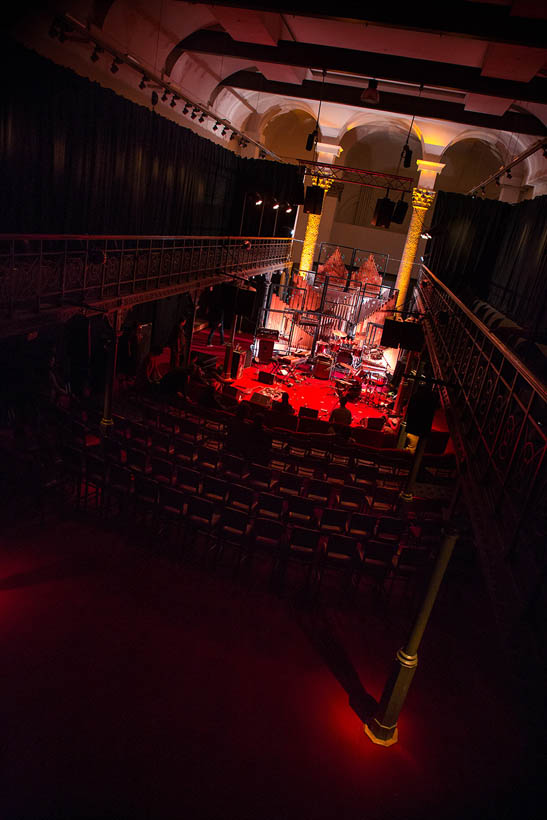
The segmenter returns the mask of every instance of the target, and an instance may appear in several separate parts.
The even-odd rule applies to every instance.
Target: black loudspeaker
[[[404,323],[393,319],[385,319],[380,344],[381,347],[394,348],[398,347],[401,341],[401,337],[402,333],[401,328]]]
[[[413,435],[421,436],[428,435],[431,429],[436,408],[437,408],[437,395],[427,385],[418,385],[415,390],[411,398],[408,406],[406,422],[406,432]]]
[[[260,363],[264,364],[271,363],[274,349],[275,341],[274,339],[264,338],[259,339],[258,354],[258,359]]]
[[[304,213],[321,214],[322,210],[324,191],[320,186],[312,185],[307,187],[303,207]]]
[[[395,206],[395,202],[389,199],[389,197],[378,198],[371,223],[373,226],[389,228]]]
[[[403,328],[401,345],[405,350],[421,352],[425,342],[422,324],[415,322],[402,322]]]
[[[298,417],[305,417],[314,419],[318,419],[318,409],[310,408],[301,406],[299,410]]]
[[[391,221],[397,224],[402,224],[405,218],[408,208],[408,202],[401,199],[396,203],[391,217]]]
[[[274,374],[266,371],[260,371],[258,374],[258,381],[265,384],[272,385],[275,380]]]

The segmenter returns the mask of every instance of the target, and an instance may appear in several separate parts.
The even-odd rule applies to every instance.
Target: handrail
[[[515,354],[515,353],[504,344],[499,339],[455,294],[451,292],[447,286],[424,265],[422,265],[422,270],[427,272],[427,276],[431,278],[449,297],[481,331],[488,339],[526,380],[543,401],[547,402],[547,389]]]
[[[205,239],[210,240],[220,240],[222,241],[241,240],[288,242],[297,241],[289,237],[246,236],[240,235],[231,236],[223,235],[141,235],[123,235],[73,234],[6,234],[0,233],[0,241],[9,240],[117,240],[148,240],[152,239],[173,241],[174,240],[201,240]]]

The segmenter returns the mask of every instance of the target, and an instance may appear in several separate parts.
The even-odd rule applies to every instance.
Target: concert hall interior
[[[189,817],[193,820],[384,820],[402,815],[408,820],[543,817],[547,555],[547,21],[545,3],[529,0],[463,0],[405,5],[247,2],[243,0],[21,0],[6,7],[1,38],[0,193],[0,565],[2,750],[1,815],[8,820],[112,820]]]

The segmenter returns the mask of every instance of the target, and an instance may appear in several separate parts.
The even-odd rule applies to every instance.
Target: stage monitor
[[[298,417],[304,417],[316,419],[318,418],[318,409],[305,407],[306,406],[301,406],[299,410]]]

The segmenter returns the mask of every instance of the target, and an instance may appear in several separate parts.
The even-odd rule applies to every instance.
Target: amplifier
[[[231,351],[231,363],[230,372],[228,372],[228,363],[230,352],[230,346],[227,344],[226,349],[224,365],[224,370],[227,376],[236,379],[240,379],[246,367],[250,366],[252,359],[252,355],[250,350],[245,351],[243,350],[235,349]]]
[[[263,338],[278,340],[279,338],[279,332],[278,330],[262,327],[257,330],[256,337],[260,339]]]
[[[257,405],[261,406],[265,408],[270,408],[272,403],[272,399],[271,397],[260,392],[254,392],[250,400],[251,403]]]
[[[275,342],[275,338],[267,338],[265,337],[260,339],[259,343],[258,352],[258,359],[259,363],[266,364],[270,363],[272,360]]]

